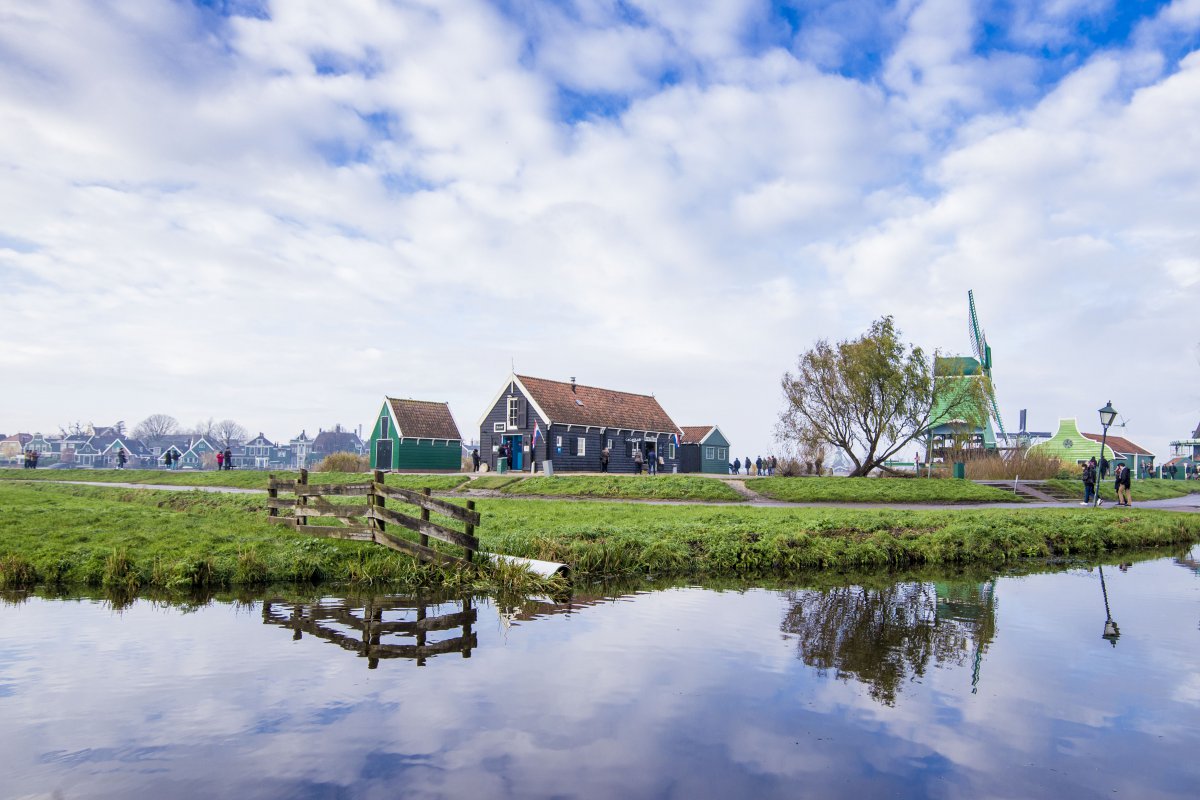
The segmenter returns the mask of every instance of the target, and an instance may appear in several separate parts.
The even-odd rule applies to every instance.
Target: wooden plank
[[[422,505],[420,516],[421,523],[430,523],[430,509]],[[428,535],[424,531],[424,524],[419,539],[420,545],[428,546],[429,542]],[[427,487],[422,489],[422,503],[428,501],[431,497],[431,489]]]
[[[482,522],[479,513],[444,500],[427,496],[421,492],[387,486],[378,482],[375,486],[376,493],[416,505],[424,509],[445,515],[468,524],[478,525]]]
[[[386,532],[376,530],[374,534],[374,541],[382,546],[417,557],[422,560],[431,562],[460,567],[469,566],[470,563],[458,558],[415,543]]]
[[[364,526],[352,527],[343,527],[304,525],[297,524],[294,528],[299,532],[319,537],[358,541],[365,541],[369,542],[374,540],[373,532]]]
[[[451,544],[455,544],[469,550],[479,550],[479,544],[477,539],[460,532],[451,530],[435,523],[420,520],[400,514],[386,508],[374,507],[369,510],[369,516],[387,523],[398,525],[423,535],[429,536]]]
[[[277,517],[268,517],[268,522],[292,526],[296,525],[296,518],[293,516],[279,516]]]
[[[273,479],[269,481],[268,488],[274,488],[280,491],[293,491],[296,485],[296,480],[285,480]]]
[[[355,517],[365,517],[370,506],[363,504],[333,504],[319,496],[310,499],[308,508],[322,512],[320,516]]]
[[[468,521],[465,530],[465,534],[475,539],[475,530],[476,524]],[[468,500],[466,504],[466,508],[468,512],[475,513],[475,500]],[[466,550],[466,557],[468,561],[473,560],[473,550]],[[480,515],[476,514],[474,515],[477,517]]]
[[[372,625],[372,630],[387,634],[395,634],[412,633],[418,630],[431,631],[454,629],[476,621],[476,612],[472,610],[414,621],[401,621],[379,622]]]
[[[295,506],[297,501],[294,499],[290,499],[273,497],[269,497],[267,501],[267,508],[273,510],[291,508]],[[273,514],[272,516],[277,516]]]
[[[352,495],[363,496],[371,494],[373,484],[309,484],[305,485],[297,485],[294,493],[298,496],[305,496],[328,495],[335,496],[348,496]]]
[[[277,502],[278,494],[278,489],[276,485],[275,474],[270,474],[268,486],[268,513],[269,517],[278,517],[278,506],[272,505],[272,500]]]
[[[298,526],[307,524],[307,519],[304,513],[304,508],[307,504],[307,497],[301,496],[300,491],[308,482],[308,474],[306,469],[301,468],[299,472],[299,476],[296,483],[296,491],[298,503],[295,509],[295,514]]]
[[[385,658],[391,657],[414,658],[421,658],[434,655],[458,652],[478,647],[477,635],[473,633],[469,636],[459,636],[430,644],[420,645],[396,645],[388,644],[372,645],[369,652],[370,656]]]

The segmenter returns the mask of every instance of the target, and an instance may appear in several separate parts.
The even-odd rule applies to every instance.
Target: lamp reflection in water
[[[1110,642],[1114,648],[1120,635],[1120,632],[1116,622],[1112,619],[1102,565],[1100,565],[1099,570],[1106,615],[1106,620],[1102,637]]]

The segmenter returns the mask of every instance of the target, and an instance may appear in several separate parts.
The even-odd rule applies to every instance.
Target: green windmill
[[[999,412],[992,379],[992,352],[978,318],[974,300],[973,291],[969,291],[969,335],[974,356],[937,356],[934,367],[935,387],[934,405],[928,426],[924,432],[930,453],[941,457],[953,443],[967,440],[967,447],[974,448],[993,449],[997,447],[996,433],[991,423],[993,419],[1002,436],[1007,437]],[[971,398],[965,404],[961,399],[964,394]]]
[[[1007,440],[1007,436],[998,407],[992,376],[992,351],[986,340],[986,336],[979,322],[972,290],[968,290],[970,335],[973,352],[981,367],[982,375],[986,380],[986,391],[991,417],[994,421],[1001,437]]]

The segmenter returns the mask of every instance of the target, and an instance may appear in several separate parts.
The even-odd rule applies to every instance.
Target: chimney
[[[572,392],[575,393],[576,391],[576,379],[573,375],[570,379]]]

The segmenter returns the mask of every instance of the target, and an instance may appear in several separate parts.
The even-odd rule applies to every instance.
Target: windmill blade
[[[983,365],[986,352],[986,340],[979,323],[972,289],[968,293],[969,305],[969,337],[971,341],[973,353],[982,366]]]

